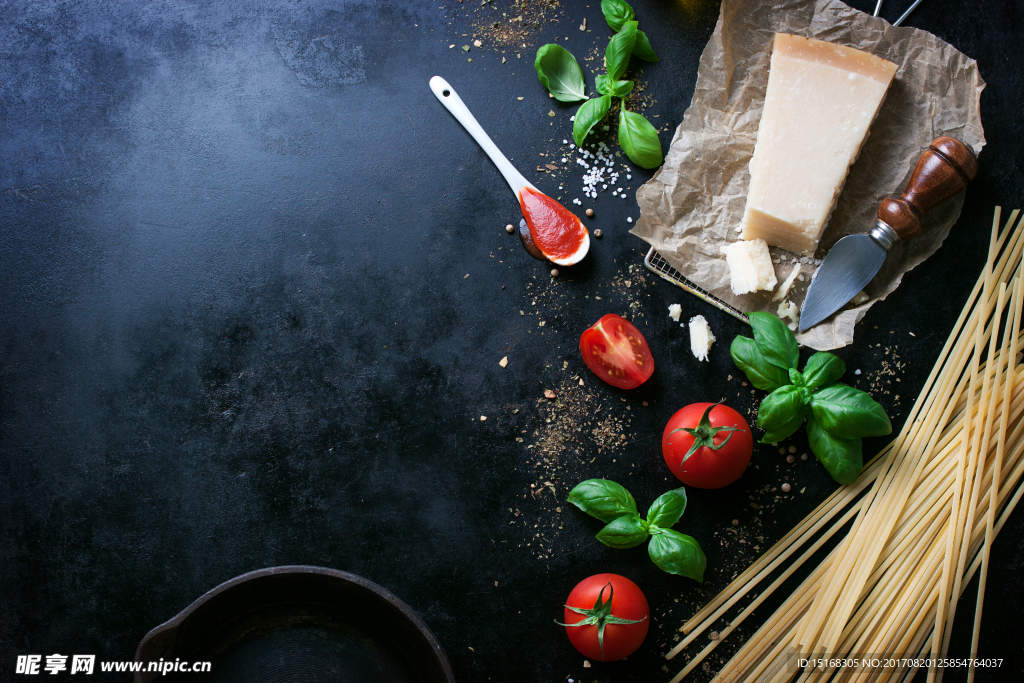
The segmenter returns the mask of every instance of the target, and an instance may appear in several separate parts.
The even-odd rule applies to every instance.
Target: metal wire
[[[913,3],[904,13],[898,20],[893,23],[893,26],[898,26],[902,24],[902,23],[915,8],[920,4],[922,0],[915,0]]]
[[[873,14],[874,18],[879,16],[882,5],[883,0],[878,0]]]
[[[728,304],[689,280],[667,262],[661,254],[652,246],[649,250],[644,260],[644,267],[666,280],[745,323],[749,324],[749,320],[743,312]]]

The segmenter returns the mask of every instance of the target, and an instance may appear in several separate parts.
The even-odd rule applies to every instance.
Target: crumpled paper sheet
[[[979,114],[979,96],[985,85],[978,72],[977,63],[932,34],[910,27],[895,27],[835,0],[777,0],[773,1],[723,0],[718,24],[701,57],[694,96],[674,137],[662,169],[636,194],[642,215],[632,232],[652,244],[683,276],[732,306],[746,312],[779,310],[769,291],[737,296],[730,289],[727,263],[719,248],[738,239],[749,180],[748,164],[752,156],[765,95],[772,42],[776,31],[795,34],[858,48],[898,64],[898,70],[857,161],[853,165],[813,260],[804,258],[803,281],[796,281],[786,298],[800,306],[815,267],[838,239],[849,234],[867,233],[875,223],[880,202],[903,191],[921,154],[935,137],[947,135],[961,139],[979,153],[986,142]],[[866,289],[869,301],[841,310],[836,316],[797,336],[800,343],[822,351],[851,344],[855,325],[870,307],[896,289],[905,273],[936,251],[959,216],[963,201],[962,193],[925,215],[922,235],[892,249],[881,271]],[[800,258],[787,251],[771,248],[780,286]]]

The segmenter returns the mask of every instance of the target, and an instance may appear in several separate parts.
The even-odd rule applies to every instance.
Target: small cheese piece
[[[712,333],[705,318],[701,314],[690,319],[689,323],[690,343],[692,354],[700,361],[707,361],[711,344],[717,340]]]
[[[681,305],[677,304],[671,304],[668,309],[670,317],[673,321],[677,322],[680,320],[681,312]]]
[[[775,37],[762,116],[750,168],[750,182],[741,235],[742,239],[763,238],[767,243],[803,255],[812,256],[826,224],[836,204],[848,172],[859,153],[897,68],[895,64],[858,50],[818,40],[778,33]]]
[[[731,286],[732,292],[737,295],[745,294],[759,290],[771,290],[776,286],[777,282],[768,247],[765,241],[761,239],[755,239],[750,241],[739,241],[722,247],[722,251],[725,255],[730,272]]]
[[[773,296],[773,301],[778,301],[785,298],[801,270],[801,264],[795,263],[794,268],[786,279]]]
[[[787,325],[790,329],[795,331],[797,329],[799,321],[799,308],[791,301],[785,300],[780,303],[778,309],[777,314],[780,319],[788,318],[792,321]]]

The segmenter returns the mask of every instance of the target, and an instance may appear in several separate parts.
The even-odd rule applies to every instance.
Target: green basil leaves
[[[595,537],[610,548],[625,549],[635,547],[650,539],[648,552],[655,564],[666,572],[683,576],[702,582],[707,560],[699,544],[695,539],[671,529],[684,512],[687,501],[685,490],[680,488],[666,492],[653,502],[648,511],[646,521],[639,516],[634,498],[625,488],[614,482],[601,479],[592,479],[581,482],[569,494],[568,501],[582,510],[607,524]]]
[[[637,30],[632,54],[643,61],[652,62],[658,62],[659,60],[652,47],[645,33],[641,31]]]
[[[821,427],[817,420],[812,417],[807,422],[807,432],[810,446],[816,457],[837,482],[844,484],[850,484],[856,481],[863,467],[862,442],[860,438],[845,439],[831,434]]]
[[[813,416],[823,429],[834,435],[845,438],[853,438],[885,435],[891,433],[891,424],[882,407],[864,392],[844,384],[837,383],[823,388],[813,395],[810,405]]]
[[[573,137],[576,144],[582,147],[583,141],[595,125],[603,119],[610,109],[612,102],[611,96],[606,94],[600,97],[589,100],[582,105],[576,113],[573,128]]]
[[[786,325],[776,316],[765,313],[755,313],[748,316],[753,330],[754,339],[762,355],[767,362],[786,371],[797,367],[799,359],[799,348],[795,337]]]
[[[820,352],[811,356],[805,365],[803,373],[804,386],[813,391],[823,388],[839,380],[845,372],[845,365],[843,361],[833,354],[825,352]]]
[[[556,99],[563,102],[575,102],[587,99],[582,71],[574,56],[558,44],[545,44],[538,50],[535,60],[535,67],[539,80]]]
[[[656,130],[642,115],[627,110],[623,107],[620,111],[618,135],[619,143],[623,150],[632,161],[643,168],[654,168],[661,165],[663,158],[661,145]]]
[[[735,364],[745,373],[752,384],[758,389],[771,392],[783,385],[788,383],[788,375],[786,371],[767,362],[756,342],[749,338],[737,335],[730,348],[730,352]]]
[[[852,484],[859,475],[863,465],[861,437],[887,435],[893,430],[884,409],[865,392],[837,382],[845,372],[844,362],[832,353],[818,352],[809,358],[802,372],[798,370],[799,348],[795,336],[781,320],[768,313],[754,312],[749,317],[755,338],[736,337],[730,349],[733,360],[756,388],[771,392],[760,404],[757,425],[766,432],[761,443],[777,443],[795,433],[806,422],[810,449],[834,479],[841,484]]]
[[[687,501],[686,493],[682,487],[668,492],[659,497],[651,506],[648,511],[647,517],[650,524],[665,529],[675,525],[679,520],[686,507]]]
[[[613,31],[620,31],[625,23],[634,19],[634,13],[630,5],[624,0],[601,0],[601,8],[607,22]]]
[[[569,494],[568,501],[590,515],[604,522],[608,523],[619,517],[630,514],[637,515],[637,505],[631,494],[622,486],[614,482],[601,479],[591,479],[583,482],[576,486]]]
[[[618,518],[608,523],[596,536],[602,543],[610,547],[620,549],[626,549],[634,547],[646,541],[649,535],[648,529],[638,515],[630,514]]]
[[[634,81],[628,80],[615,80],[605,74],[599,74],[595,79],[595,85],[598,92],[604,95],[609,95],[615,97],[624,97],[630,93],[634,86]]]
[[[635,42],[637,25],[637,21],[628,21],[623,26],[621,30],[612,37],[606,49],[605,62],[605,67],[609,77],[614,80],[619,80],[626,70]]]
[[[657,533],[652,535],[648,548],[649,555],[656,565],[665,572],[688,577],[702,583],[704,569],[706,565],[706,557],[696,540],[689,536],[670,529],[658,529]]]
[[[634,12],[626,0],[601,0],[602,11],[609,26],[616,32],[606,48],[604,64],[607,74],[596,75],[595,86],[600,97],[588,100],[582,72],[575,58],[559,44],[546,44],[538,50],[535,60],[535,67],[540,81],[553,97],[563,102],[575,102],[586,100],[574,116],[573,137],[577,146],[582,146],[585,139],[597,124],[613,109],[613,98],[619,98],[618,135],[619,143],[629,159],[640,167],[650,169],[661,165],[664,158],[657,130],[640,113],[626,110],[627,98],[634,89],[635,81],[624,79],[632,55],[647,62],[657,62],[658,58],[646,35],[638,27]]]

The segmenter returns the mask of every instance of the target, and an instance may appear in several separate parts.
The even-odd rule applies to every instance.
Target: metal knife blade
[[[802,332],[820,322],[846,304],[872,280],[885,261],[887,251],[868,235],[860,234],[843,237],[835,244],[824,259],[809,287],[801,309],[798,331]]]
[[[878,211],[878,220],[868,235],[852,235],[844,237],[833,246],[812,281],[801,309],[799,328],[802,332],[825,319],[848,302],[872,280],[884,262],[888,251],[897,243],[913,238],[922,231],[921,217],[930,210],[961,192],[977,173],[979,165],[971,147],[954,138],[943,136],[935,139],[919,159],[904,191],[898,199],[884,198]]]

